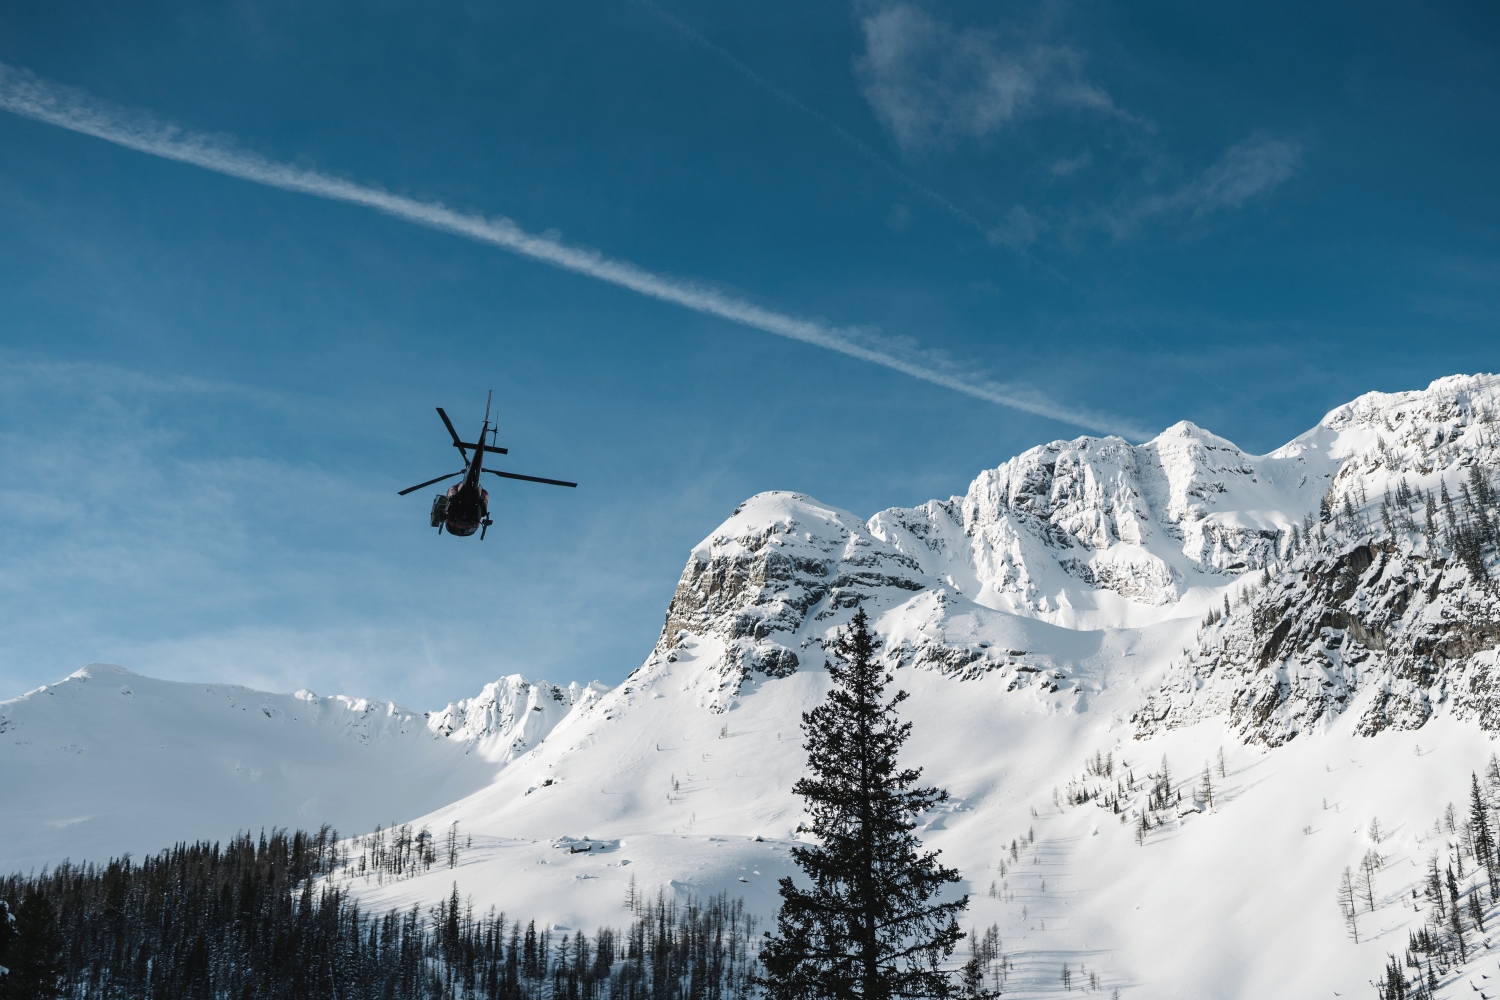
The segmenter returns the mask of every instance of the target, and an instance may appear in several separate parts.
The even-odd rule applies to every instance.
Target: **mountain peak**
[[[114,664],[99,662],[93,662],[67,676],[70,679],[87,680],[100,677],[134,677],[141,676],[121,666]]]
[[[1182,420],[1170,426],[1140,447],[1162,446],[1174,441],[1196,442],[1210,449],[1232,452],[1236,454],[1243,454],[1242,450],[1234,443],[1190,421]]]

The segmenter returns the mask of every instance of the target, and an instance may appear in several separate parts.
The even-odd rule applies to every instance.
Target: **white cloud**
[[[1194,215],[1200,216],[1219,209],[1240,207],[1245,201],[1288,180],[1300,165],[1302,149],[1298,143],[1266,136],[1255,136],[1230,148],[1218,162],[1176,194],[1175,199],[1185,207],[1190,206]]]
[[[1057,177],[1068,177],[1092,164],[1092,150],[1085,149],[1082,153],[1074,157],[1058,159],[1049,165],[1048,169],[1051,174]]]
[[[988,235],[991,242],[1007,246],[1019,252],[1024,251],[1034,243],[1047,228],[1047,223],[1033,212],[1022,206],[1017,205],[1012,207],[1006,215],[1004,222],[991,230]]]
[[[1248,201],[1279,186],[1294,176],[1301,164],[1303,146],[1292,140],[1257,134],[1229,148],[1219,160],[1196,177],[1169,193],[1152,195],[1123,205],[1105,215],[1105,225],[1118,237],[1128,235],[1149,218],[1172,215],[1201,218],[1218,211],[1238,209]]]
[[[975,29],[957,29],[938,21],[919,8],[906,3],[888,4],[862,20],[866,49],[856,66],[872,109],[902,147],[911,150],[948,145],[959,138],[983,138],[1028,115],[1059,108],[1079,108],[1110,112],[1116,109],[1107,93],[1083,79],[1080,56],[1066,47],[1032,44],[1006,49],[997,33]]]

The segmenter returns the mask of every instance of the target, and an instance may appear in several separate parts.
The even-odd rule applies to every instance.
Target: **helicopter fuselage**
[[[466,537],[478,532],[488,518],[488,492],[477,485],[471,486],[467,481],[449,489],[440,499],[447,501],[443,506],[442,526],[449,534]]]

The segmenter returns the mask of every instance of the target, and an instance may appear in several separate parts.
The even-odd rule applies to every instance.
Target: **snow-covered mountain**
[[[1500,605],[1492,579],[1500,528],[1492,478],[1499,467],[1500,389],[1491,377],[1453,377],[1418,392],[1367,395],[1330,413],[1317,427],[1267,456],[1252,456],[1187,422],[1142,445],[1088,437],[1038,447],[977,478],[964,496],[880,512],[867,521],[799,495],[771,493],[753,497],[691,554],[652,660],[692,655],[707,665],[700,702],[719,711],[729,706],[746,678],[781,676],[797,668],[860,605],[879,618],[889,661],[969,676],[992,670],[1054,687],[1097,631],[1215,615],[1217,623],[1193,636],[1193,649],[1135,715],[1143,732],[1225,715],[1244,739],[1276,744],[1343,710],[1357,689],[1382,691],[1361,720],[1361,732],[1421,725],[1441,704],[1491,730],[1500,728],[1500,695],[1492,678],[1500,632]],[[1068,627],[1041,629],[1021,617]]]
[[[96,668],[0,707],[1,849],[10,864],[105,853],[243,826],[332,822],[349,833],[397,818],[436,830],[457,823],[467,845],[457,866],[397,880],[348,875],[370,906],[403,905],[446,897],[454,883],[476,903],[574,928],[622,923],[627,892],[731,893],[767,917],[802,814],[789,789],[802,767],[798,720],[826,691],[825,645],[861,606],[873,619],[914,727],[910,756],[954,796],[921,833],[966,875],[974,925],[995,924],[1014,969],[1008,993],[1025,997],[1061,992],[1060,967],[1130,997],[1313,996],[1362,990],[1428,915],[1421,887],[1427,856],[1456,851],[1465,892],[1474,872],[1444,806],[1467,801],[1471,770],[1484,776],[1500,714],[1494,683],[1497,643],[1496,378],[1446,378],[1419,392],[1363,395],[1271,455],[1256,456],[1185,422],[1140,445],[1091,436],[1041,446],[979,475],[964,495],[862,517],[793,492],[751,497],[690,553],[654,650],[620,687],[555,688],[506,677],[475,698],[422,717],[388,705],[149,681]],[[1356,945],[1348,941],[1334,894],[1341,870],[1373,852],[1382,860]],[[1440,996],[1470,995],[1461,975],[1494,957],[1476,938],[1471,962],[1445,975]],[[130,777],[153,763],[177,783]],[[253,781],[230,765],[258,761]]]
[[[1500,731],[1500,599],[1495,582],[1500,523],[1493,483],[1500,464],[1500,396],[1492,379],[1448,378],[1419,393],[1370,394],[1332,412],[1319,426],[1287,447],[1330,454],[1342,461],[1315,509],[1302,512],[1302,524],[1273,566],[1224,604],[1222,617],[1205,630],[1141,713],[1142,731],[1224,715],[1242,738],[1275,746],[1359,703],[1358,733],[1420,728],[1439,711],[1475,721],[1486,732]]]
[[[573,707],[596,699],[604,688],[532,683],[513,675],[486,686],[480,695],[424,716],[392,703],[300,692],[292,695],[268,694],[233,685],[170,682],[144,677],[115,666],[96,664],[0,705],[0,867],[21,870],[69,857],[100,859],[128,851],[137,855],[183,839],[230,836],[242,829],[331,825],[354,833],[424,813],[482,788],[506,760],[543,740]]]

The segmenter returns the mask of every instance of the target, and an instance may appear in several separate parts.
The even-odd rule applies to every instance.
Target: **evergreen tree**
[[[1386,970],[1386,977],[1379,994],[1383,1000],[1407,1000],[1409,995],[1408,984],[1404,970],[1394,955],[1389,955]]]
[[[64,942],[58,930],[56,912],[46,898],[34,889],[26,894],[16,912],[15,938],[7,951],[8,974],[0,983],[0,997],[30,1000],[50,1000],[64,995],[63,977],[65,969],[63,960]]]
[[[1447,869],[1447,884],[1451,906],[1448,911],[1451,929],[1459,951],[1461,962],[1467,962],[1467,946],[1463,933],[1462,921],[1460,915],[1459,891],[1452,866]]]
[[[1475,857],[1485,868],[1489,880],[1492,901],[1500,897],[1500,864],[1497,864],[1496,847],[1484,799],[1482,795],[1476,773],[1471,773],[1471,808],[1470,825]]]
[[[1446,920],[1446,908],[1443,893],[1441,875],[1436,854],[1431,854],[1429,860],[1429,865],[1426,888],[1426,893],[1430,903],[1438,913],[1440,920]]]
[[[790,853],[812,885],[801,890],[790,877],[780,880],[781,905],[776,934],[769,934],[760,956],[766,973],[762,984],[770,1000],[891,1000],[910,997],[949,997],[956,991],[952,975],[939,967],[963,936],[956,921],[969,899],[937,901],[944,887],[961,880],[956,870],[939,865],[937,852],[923,852],[913,832],[917,815],[947,799],[946,791],[916,786],[921,770],[901,767],[896,758],[912,727],[898,720],[896,708],[907,696],[901,690],[885,701],[885,687],[892,679],[875,661],[875,641],[862,608],[837,638],[834,661],[826,665],[835,684],[822,704],[803,717],[809,772],[792,788],[807,804],[816,845],[797,845]]]
[[[15,916],[11,913],[8,902],[0,900],[0,989],[3,989],[3,981],[9,971],[4,964],[9,946],[17,933],[15,926],[16,921]]]

